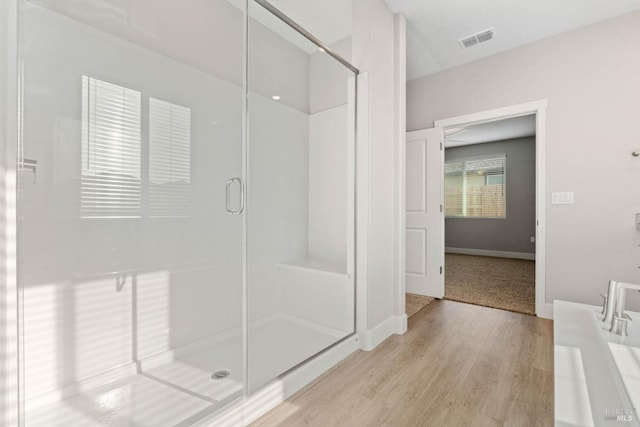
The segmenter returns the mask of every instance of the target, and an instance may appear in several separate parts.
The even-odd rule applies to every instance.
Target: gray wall
[[[640,99],[640,57],[637,50],[640,43],[640,11],[615,18],[409,82],[407,90],[408,130],[427,128],[436,120],[542,99],[549,100],[546,115],[546,189],[546,294],[547,303],[557,299],[595,304],[600,303],[599,293],[605,290],[609,279],[640,283],[640,233],[635,229],[634,214],[640,211],[640,160],[631,156],[631,152],[640,148],[640,127],[638,123],[638,103]],[[575,203],[571,205],[551,205],[551,192],[574,191]]]
[[[535,235],[535,137],[529,137],[445,149],[445,161],[495,154],[506,154],[506,219],[470,218],[445,218],[445,247],[452,248],[477,249],[525,253],[535,253],[535,243],[530,243],[530,237]]]

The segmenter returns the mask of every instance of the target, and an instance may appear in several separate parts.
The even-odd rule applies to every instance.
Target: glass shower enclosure
[[[22,71],[19,197],[20,403],[21,424],[30,426],[109,425],[190,425],[238,402],[351,334],[355,331],[354,202],[355,69],[325,46],[314,43],[266,1],[190,0],[183,2],[16,0],[19,5],[19,51]],[[345,39],[335,44],[341,49],[350,43]]]

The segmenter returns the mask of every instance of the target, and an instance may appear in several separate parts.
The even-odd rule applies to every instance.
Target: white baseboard
[[[529,253],[513,252],[503,251],[487,250],[479,249],[459,248],[445,247],[445,253],[485,256],[505,258],[521,259],[530,260],[535,260],[535,253]]]
[[[541,312],[536,312],[536,316],[539,317],[549,319],[553,319],[553,303],[544,303],[542,307],[542,308]]]
[[[394,333],[400,335],[404,334],[407,331],[408,327],[408,318],[406,314],[407,313],[403,314],[403,315],[394,317],[395,323],[395,329]]]
[[[361,349],[368,351],[372,350],[389,337],[394,334],[403,334],[406,330],[407,318],[406,314],[402,316],[394,316],[390,317],[375,327],[360,334],[361,336]]]
[[[269,411],[340,362],[348,356],[359,349],[358,335],[354,335],[310,360],[303,365],[267,385],[257,392],[234,404],[230,407],[215,415],[194,424],[202,427],[215,426],[232,427],[248,425]]]

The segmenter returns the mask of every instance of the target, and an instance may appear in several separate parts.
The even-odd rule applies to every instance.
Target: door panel
[[[443,233],[444,218],[442,210],[442,149],[443,135],[441,129],[437,128],[407,133],[406,145],[406,228],[405,232],[406,266],[406,292],[440,298],[444,296],[443,267],[444,244]]]
[[[247,244],[248,346],[248,389],[251,393],[287,371],[354,332],[354,269],[353,262],[354,168],[353,163],[355,108],[354,73],[280,20],[274,20],[261,3],[251,1],[249,5],[248,100],[249,135]]]

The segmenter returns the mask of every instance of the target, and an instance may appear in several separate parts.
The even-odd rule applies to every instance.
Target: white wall
[[[24,188],[22,243],[23,264],[26,394],[27,398],[132,361],[134,352],[141,358],[203,339],[241,325],[241,276],[242,220],[224,212],[224,183],[229,176],[241,176],[242,92],[238,86],[45,9],[25,3],[24,100],[24,157],[39,161],[37,183],[27,173]],[[192,202],[191,216],[180,218],[84,218],[80,217],[82,98],[81,84],[83,74],[141,92],[144,113],[149,96],[184,106],[191,109],[190,163]]]
[[[327,109],[346,104],[348,92],[347,83],[347,78],[351,76],[352,72],[326,53],[316,51],[310,56],[309,75],[309,110],[311,114],[323,111]],[[347,37],[329,46],[331,49],[347,60],[351,60],[351,47],[352,41],[351,37]]]
[[[242,10],[226,0],[185,0],[178,2],[169,2],[151,7],[147,4],[129,1],[113,2],[81,2],[65,0],[34,0],[30,2],[37,4],[147,49],[239,86],[242,84],[243,50],[241,45],[243,28]],[[252,67],[253,75],[252,90],[268,97],[277,94],[282,95],[282,102],[304,112],[308,107],[308,74],[298,72],[300,67],[305,65],[299,61],[304,54],[298,49],[283,43],[281,38],[253,19],[250,26]],[[281,75],[282,79],[261,79],[265,76]],[[281,49],[269,49],[274,43],[279,45]]]
[[[309,201],[309,116],[305,113],[259,95],[251,94],[249,98],[250,143],[248,208],[247,215],[248,250],[248,303],[250,320],[256,320],[282,310],[282,285],[279,280],[278,265],[284,263],[306,258],[308,254]]]
[[[390,321],[394,315],[394,302],[396,287],[394,272],[394,201],[396,196],[395,189],[395,148],[398,143],[395,123],[395,47],[394,16],[385,3],[381,0],[353,0],[353,31],[352,57],[354,65],[362,72],[368,73],[369,87],[369,115],[367,124],[369,137],[369,164],[363,166],[368,167],[369,183],[369,204],[367,208],[369,217],[368,248],[364,248],[366,254],[368,267],[367,275],[367,329],[371,331]],[[359,281],[365,275],[359,272]]]
[[[347,186],[349,181],[347,177],[348,171],[353,171],[347,167],[348,127],[347,123],[348,115],[348,109],[346,105],[342,105],[309,115],[309,257],[315,259],[340,262],[346,265],[347,249]]]
[[[25,157],[39,160],[38,182],[25,181],[23,244],[25,340],[26,393],[29,397],[130,362],[133,357],[142,358],[213,336],[222,331],[240,327],[242,319],[242,217],[228,215],[224,209],[224,183],[229,177],[242,176],[242,89],[238,85],[156,52],[163,49],[148,49],[27,2],[25,24]],[[192,216],[185,218],[86,219],[79,216],[82,91],[81,86],[83,74],[141,92],[144,116],[149,96],[187,107],[191,110],[191,170]],[[254,35],[262,40],[263,54],[252,56],[252,66],[264,72],[250,82],[256,91],[271,93],[275,82],[304,93],[281,104],[256,93],[250,98],[253,152],[250,168],[256,179],[253,194],[254,215],[250,217],[250,291],[252,319],[281,310],[280,287],[276,275],[277,263],[306,256],[308,205],[308,55],[255,24]],[[241,27],[227,35],[227,43],[242,51]],[[289,82],[277,69],[291,68],[301,75]],[[210,53],[232,70],[238,67]],[[286,104],[300,104],[302,112]],[[143,139],[148,130],[143,117]],[[196,37],[199,33],[193,28],[189,35]],[[236,348],[239,358],[243,348]]]
[[[134,349],[141,358],[238,326],[241,320],[239,275],[240,219],[224,213],[224,181],[231,176],[240,176],[241,91],[234,76],[241,55],[231,54],[226,65],[206,40],[222,41],[241,53],[241,37],[210,34],[195,41],[204,22],[210,30],[210,9],[204,7],[202,17],[192,11],[211,3],[195,2],[183,27],[168,31],[173,9],[162,9],[146,16],[141,10],[127,11],[144,21],[120,20],[118,15],[101,14],[100,5],[55,2],[37,1],[57,9],[73,19],[26,2],[25,35],[25,157],[39,159],[38,182],[26,182],[24,208],[25,314],[27,396],[34,395],[131,361]],[[78,205],[82,100],[81,78],[84,74],[142,92],[143,100],[151,96],[192,108],[192,156],[194,211],[193,218],[157,220],[143,219],[114,220],[78,218]],[[281,308],[279,287],[264,286],[278,263],[307,256],[309,129],[308,57],[279,45],[277,58],[257,55],[252,67],[278,77],[279,87],[268,79],[257,79],[250,103],[254,116],[250,125],[254,134],[251,171],[259,181],[252,191],[260,197],[249,201],[259,208],[248,221],[254,238],[250,250],[260,250],[265,271],[258,267],[249,272],[256,284],[249,297],[262,305],[250,314],[255,318]],[[14,138],[6,145],[1,141],[10,165],[5,176],[13,178]],[[240,32],[233,10],[221,14],[223,23]],[[323,114],[345,110],[343,103],[317,113],[319,124]],[[264,96],[282,89],[283,102],[279,104]],[[353,293],[338,293],[346,311]],[[16,292],[3,280],[2,287],[12,299]],[[85,25],[87,15],[101,18],[91,23],[101,30]],[[8,278],[16,278],[8,265],[1,268]],[[193,46],[205,47],[212,52],[209,57]],[[135,328],[137,349],[131,348]],[[134,323],[132,306],[140,318]],[[255,65],[265,58],[272,64]],[[115,271],[128,273],[123,276],[110,275]],[[291,69],[301,76],[291,78]],[[6,210],[15,213],[14,205]]]
[[[348,114],[349,110],[347,105],[349,92],[348,83],[354,74],[336,60],[325,53],[318,51],[310,55],[310,76],[309,155],[309,258],[330,261],[346,264],[348,231],[347,197],[349,181],[348,174],[354,172],[347,163],[349,140]],[[351,38],[348,37],[330,46],[336,52],[348,60],[351,55]]]
[[[407,129],[413,130],[431,127],[436,120],[541,99],[548,99],[546,138],[546,219],[547,223],[546,272],[546,302],[560,299],[595,304],[600,302],[599,293],[605,290],[609,279],[640,282],[640,234],[635,228],[634,213],[640,211],[640,162],[629,154],[640,147],[640,129],[638,125],[638,100],[640,96],[640,58],[637,48],[640,42],[640,11],[629,14],[531,44],[465,65],[411,81],[407,86]],[[551,192],[575,191],[575,205],[550,205]],[[636,300],[632,307],[640,308]]]

